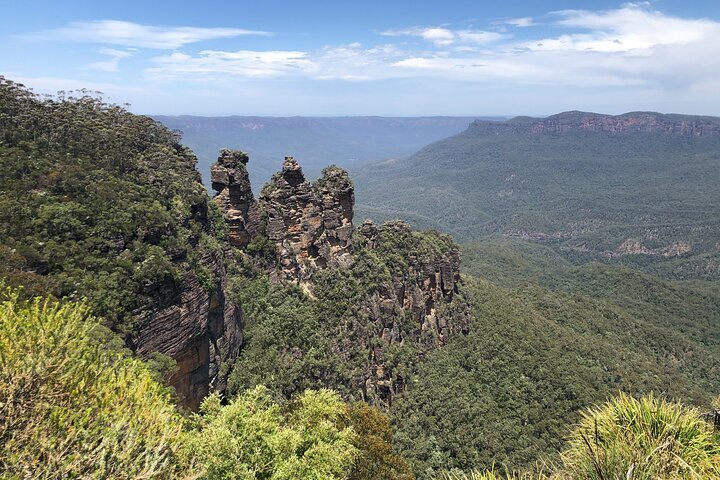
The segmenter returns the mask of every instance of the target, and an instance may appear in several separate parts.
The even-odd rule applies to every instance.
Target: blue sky
[[[616,113],[637,110],[720,115],[720,1],[664,0],[628,3],[601,1],[464,1],[422,2],[398,1],[203,1],[98,1],[4,0],[0,24],[0,74],[46,93],[84,87],[103,92],[113,102],[131,104],[131,111],[150,114],[251,115],[545,115],[571,109]]]

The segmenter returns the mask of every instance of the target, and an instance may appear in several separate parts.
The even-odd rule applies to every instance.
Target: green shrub
[[[237,397],[230,405],[222,406],[218,395],[210,395],[201,406],[202,415],[197,417],[197,430],[187,433],[185,445],[187,458],[195,458],[201,471],[199,478],[217,480],[244,479],[330,480],[347,478],[358,451],[353,445],[355,434],[352,428],[347,426],[347,412],[344,404],[337,394],[328,390],[306,391],[284,408],[273,400],[268,389],[259,386]]]
[[[139,360],[124,356],[121,350],[111,347],[115,339],[88,312],[86,305],[39,299],[29,302],[19,301],[17,291],[3,291],[0,306],[0,464],[0,471],[8,478],[54,479],[59,478],[175,478],[179,468],[175,454],[181,437],[182,421],[171,402],[168,391],[155,381],[151,370]]]

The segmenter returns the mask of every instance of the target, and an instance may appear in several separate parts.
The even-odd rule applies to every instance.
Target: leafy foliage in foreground
[[[145,363],[127,356],[118,339],[98,322],[84,305],[47,300],[21,301],[17,291],[3,290],[0,306],[0,477],[9,479],[98,478],[137,479],[205,478],[212,479],[371,480],[377,478],[410,480],[414,478],[407,464],[393,451],[389,418],[366,404],[345,404],[337,393],[327,390],[308,390],[286,402],[275,401],[267,388],[258,386],[237,396],[229,405],[222,405],[217,394],[204,400],[200,414],[188,422],[177,412],[168,392]]]
[[[137,359],[130,358],[111,346],[113,338],[88,311],[86,306],[70,303],[63,304],[39,298],[30,302],[19,301],[17,292],[3,290],[0,305],[0,458],[0,471],[11,478],[53,479],[58,478],[173,478],[180,468],[176,455],[181,439],[182,421],[170,400],[169,392],[158,383],[148,367]]]
[[[274,402],[267,388],[257,387],[239,396],[227,406],[221,406],[219,397],[213,394],[203,402],[198,420],[198,430],[190,432],[186,444],[188,454],[195,458],[203,470],[199,478],[217,480],[248,479],[307,479],[330,480],[348,478],[358,452],[353,445],[356,435],[348,423],[346,406],[337,394],[327,390],[306,391],[284,408]]]
[[[351,423],[357,435],[355,445],[358,449],[359,455],[349,480],[371,480],[375,479],[392,480],[414,480],[415,477],[407,461],[400,456],[394,451],[392,441],[392,429],[389,417],[363,402],[356,402],[349,406],[349,414]]]
[[[589,480],[601,480],[611,478],[629,478],[636,479],[671,478],[704,479],[720,477],[720,439],[713,434],[712,427],[701,419],[697,410],[657,399],[652,396],[636,399],[623,394],[600,407],[592,408],[584,412],[581,421],[571,434],[562,455],[563,468],[570,478],[585,478]]]
[[[445,480],[610,480],[618,479],[637,480],[700,480],[720,478],[720,438],[710,425],[701,420],[698,411],[678,403],[667,402],[652,395],[636,398],[621,394],[598,407],[593,407],[583,411],[580,423],[574,427],[563,448],[560,460],[554,464],[547,463],[539,465],[527,472],[518,474],[500,474],[494,469],[483,472],[475,471],[468,473],[450,472],[444,475]]]

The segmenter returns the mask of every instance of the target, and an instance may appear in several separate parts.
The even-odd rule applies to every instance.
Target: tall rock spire
[[[218,160],[211,169],[211,180],[213,189],[217,192],[213,200],[223,213],[229,229],[229,240],[231,245],[240,248],[244,248],[258,232],[259,226],[259,219],[256,200],[253,195],[246,165],[249,159],[246,153],[234,150],[221,150]]]
[[[327,266],[348,267],[352,262],[352,222],[354,198],[354,190],[347,172],[335,166],[324,169],[322,177],[314,183],[307,182],[300,166],[293,157],[286,157],[281,171],[275,174],[269,183],[264,187],[260,197],[261,208],[267,216],[267,237],[276,243],[281,279],[302,282],[309,279],[313,272]]]

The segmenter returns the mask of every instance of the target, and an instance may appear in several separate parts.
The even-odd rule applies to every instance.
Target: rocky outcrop
[[[411,252],[407,259],[407,269],[393,272],[391,281],[380,285],[365,303],[365,309],[377,338],[367,337],[369,353],[369,368],[363,385],[364,399],[379,406],[389,406],[397,395],[405,389],[405,381],[402,372],[397,372],[387,365],[386,353],[392,345],[417,344],[421,353],[445,344],[452,335],[468,332],[470,317],[469,303],[460,295],[460,257],[458,249],[450,237],[438,235],[444,246],[437,251]],[[389,222],[377,227],[371,221],[365,221],[358,230],[366,240],[366,246],[372,249],[383,248],[383,242],[393,238],[408,239],[414,235],[410,226],[403,222]],[[406,245],[412,242],[402,241]]]
[[[355,314],[348,315],[335,332],[336,352],[354,362],[362,358],[362,374],[354,379],[365,400],[378,406],[389,406],[405,386],[404,373],[395,368],[389,352],[408,346],[419,356],[432,349],[445,344],[452,335],[468,331],[470,315],[469,305],[460,292],[460,258],[458,248],[450,236],[432,232],[416,233],[405,222],[389,222],[379,226],[366,220],[356,230],[353,225],[354,188],[347,172],[335,166],[327,167],[316,182],[307,181],[298,162],[292,157],[285,157],[281,171],[275,174],[262,190],[257,205],[262,220],[258,232],[236,232],[236,236],[251,238],[255,235],[264,235],[275,254],[275,263],[264,264],[274,281],[298,283],[309,295],[313,296],[313,275],[325,268],[350,269],[362,257],[363,261],[377,264],[379,278],[368,279],[362,270],[350,274],[362,277],[368,292]],[[213,182],[226,186],[225,169],[228,162],[221,158],[213,169]],[[217,203],[230,220],[238,209],[225,202]],[[240,230],[245,224],[240,221],[235,223]],[[360,244],[354,245],[353,233]]]
[[[354,197],[354,190],[347,172],[337,167],[326,168],[321,177],[314,183],[307,182],[300,166],[292,157],[286,157],[281,172],[277,173],[263,189],[259,199],[260,207],[267,220],[266,231],[267,237],[276,245],[279,269],[277,275],[279,279],[302,283],[308,281],[314,272],[323,267],[348,267],[352,262],[352,221]]]
[[[243,249],[257,233],[259,225],[257,205],[253,195],[246,165],[248,161],[248,155],[242,151],[222,150],[218,159],[211,169],[211,180],[213,189],[217,192],[213,200],[223,213],[228,227],[228,237],[231,245]]]
[[[666,258],[679,257],[688,253],[692,250],[691,244],[686,241],[675,242],[668,246],[656,248],[650,248],[643,245],[640,239],[627,239],[613,251],[605,252],[604,257],[611,259],[629,255],[641,255],[658,256]]]
[[[501,133],[564,134],[577,132],[608,133],[612,134],[655,133],[695,137],[700,137],[720,135],[720,120],[715,117],[692,116],[686,115],[666,115],[654,112],[632,112],[619,115],[606,115],[594,113],[575,111],[570,111],[544,118],[518,117],[502,122],[477,120],[471,124],[470,128],[488,133]]]

